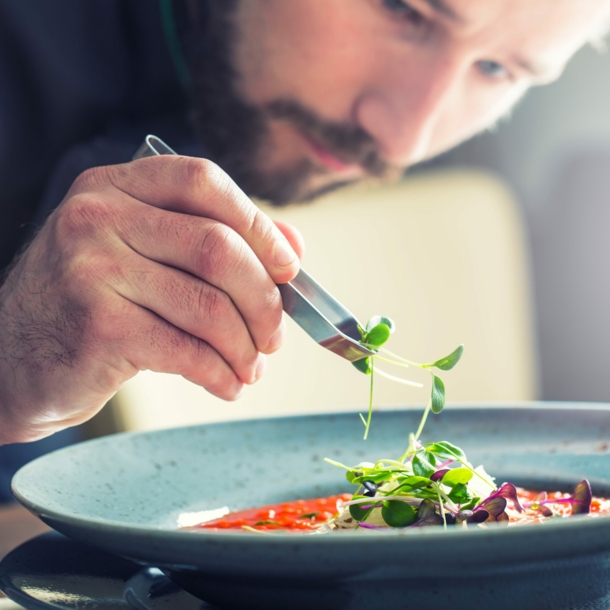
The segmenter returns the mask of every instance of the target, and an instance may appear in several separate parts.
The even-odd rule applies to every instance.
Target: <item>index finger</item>
[[[159,208],[213,219],[230,227],[246,241],[275,283],[284,283],[294,278],[299,270],[299,258],[287,239],[270,218],[259,209],[224,171],[211,161],[200,158],[166,155],[137,160],[130,163],[107,168],[109,177],[114,186],[134,198]]]

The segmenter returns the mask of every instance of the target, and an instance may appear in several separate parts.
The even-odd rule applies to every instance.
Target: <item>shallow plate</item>
[[[326,456],[349,464],[400,455],[421,414],[413,410],[376,412],[369,441],[362,442],[362,425],[356,414],[324,415],[245,421],[109,437],[64,449],[28,464],[16,476],[12,484],[17,499],[54,528],[75,539],[163,569],[184,588],[223,608],[293,608],[406,608],[435,603],[457,609],[489,604],[496,610],[515,608],[573,608],[584,602],[606,606],[610,598],[610,518],[554,520],[540,526],[467,531],[434,529],[307,536],[175,531],[178,514],[227,506],[235,509],[350,490],[340,471],[322,461]],[[610,494],[610,405],[531,404],[512,406],[448,408],[441,416],[430,418],[423,440],[448,440],[462,447],[473,462],[482,463],[499,479],[546,489],[569,488],[582,478],[589,478],[597,495]]]
[[[103,608],[107,610],[156,610],[163,609],[198,610],[218,610],[180,589],[156,568],[148,568],[71,540],[53,531],[25,543],[13,551],[0,562],[0,588],[13,600],[28,610],[74,610],[86,608]]]

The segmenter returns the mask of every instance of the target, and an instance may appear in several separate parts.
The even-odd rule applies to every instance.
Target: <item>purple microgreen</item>
[[[449,459],[442,463],[438,465],[437,464],[437,469],[442,469],[447,468],[455,462],[455,460],[453,459]]]
[[[430,476],[430,480],[434,482],[438,482],[442,480],[446,473],[447,474],[450,470],[448,469],[442,469],[435,472]]]
[[[589,514],[592,500],[592,493],[589,481],[585,479],[581,481],[576,485],[572,497],[573,501],[572,510],[572,515],[581,514]]]
[[[369,524],[364,522],[359,522],[359,526],[366,529],[377,530],[383,530],[387,529],[386,527]]]
[[[516,487],[511,483],[503,483],[497,491],[491,494],[484,502],[497,497],[500,497],[511,501],[513,505],[514,509],[521,513],[525,511],[519,500],[517,493]]]
[[[456,522],[458,525],[464,522],[468,522],[472,519],[474,514],[472,510],[460,510],[455,517],[456,518]]]
[[[423,519],[431,515],[436,514],[436,507],[434,503],[429,499],[423,499],[418,508],[417,514],[418,520]]]
[[[443,524],[443,520],[441,516],[437,514],[435,504],[429,499],[424,499],[419,506],[417,513],[417,522],[412,527],[438,526]]]
[[[473,512],[471,511],[462,511],[466,513],[471,512],[473,513],[467,520],[468,523],[482,523],[488,520],[490,516],[489,512],[484,509],[478,509]]]
[[[370,480],[366,480],[362,482],[362,484],[366,491],[364,493],[365,496],[374,497],[376,494],[378,488],[377,484]]]
[[[506,513],[507,512],[504,512],[497,516],[495,520],[499,523],[508,525],[510,519]]]
[[[547,500],[548,496],[547,492],[546,491],[542,491],[536,498],[536,502],[541,502]]]
[[[548,506],[539,504],[539,505],[531,508],[533,508],[539,512],[545,517],[552,517],[554,514],[553,510]]]
[[[486,499],[475,509],[475,513],[482,509],[488,512],[492,516],[496,518],[505,511],[507,504],[506,498],[496,495],[492,495]]]

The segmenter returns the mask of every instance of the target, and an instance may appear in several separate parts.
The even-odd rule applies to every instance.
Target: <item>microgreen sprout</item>
[[[375,350],[375,354],[356,361],[352,363],[358,370],[370,376],[369,408],[367,417],[360,415],[365,427],[364,440],[368,438],[373,409],[373,399],[374,379],[376,374],[397,382],[421,388],[421,384],[389,374],[376,368],[374,361],[378,360],[396,366],[406,368],[410,366],[430,371],[432,379],[431,393],[427,410],[431,409],[433,413],[440,414],[445,406],[446,396],[445,387],[441,378],[431,370],[436,369],[449,372],[459,361],[463,352],[463,344],[447,356],[427,364],[420,364],[405,359],[383,348],[383,347],[395,330],[395,324],[390,318],[382,316],[375,316],[370,319],[365,328],[358,326],[361,336],[361,344],[370,349]]]
[[[363,345],[375,351],[373,355],[353,363],[358,370],[371,376],[368,417],[360,415],[365,427],[365,440],[370,429],[373,406],[374,377],[378,374],[402,383],[418,385],[414,382],[383,373],[375,365],[376,360],[404,368],[413,367],[428,370],[431,376],[431,390],[429,399],[416,432],[409,435],[408,447],[400,459],[381,459],[374,463],[364,461],[353,468],[326,458],[327,463],[346,470],[346,480],[357,487],[351,500],[341,504],[339,516],[334,519],[338,527],[361,527],[372,530],[391,528],[416,528],[432,526],[484,527],[489,523],[507,524],[509,520],[507,508],[523,514],[528,509],[546,516],[552,516],[553,512],[547,505],[559,503],[572,505],[572,514],[584,514],[590,511],[592,496],[589,481],[583,480],[576,486],[572,495],[557,499],[548,499],[546,492],[541,494],[532,502],[521,503],[516,488],[512,483],[504,483],[499,488],[481,466],[474,468],[462,449],[446,441],[422,443],[421,438],[429,413],[440,414],[445,406],[446,395],[444,382],[434,371],[449,371],[457,364],[463,353],[462,344],[448,356],[427,364],[419,364],[405,359],[382,347],[388,340],[396,327],[390,318],[376,316],[370,320],[365,329],[359,328]]]

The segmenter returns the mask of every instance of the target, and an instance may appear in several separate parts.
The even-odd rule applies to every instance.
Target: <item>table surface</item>
[[[24,508],[18,505],[0,505],[0,561],[12,550],[24,542],[49,530],[49,528],[36,517],[30,513]],[[0,610],[15,610],[21,607],[6,599],[0,591]]]

